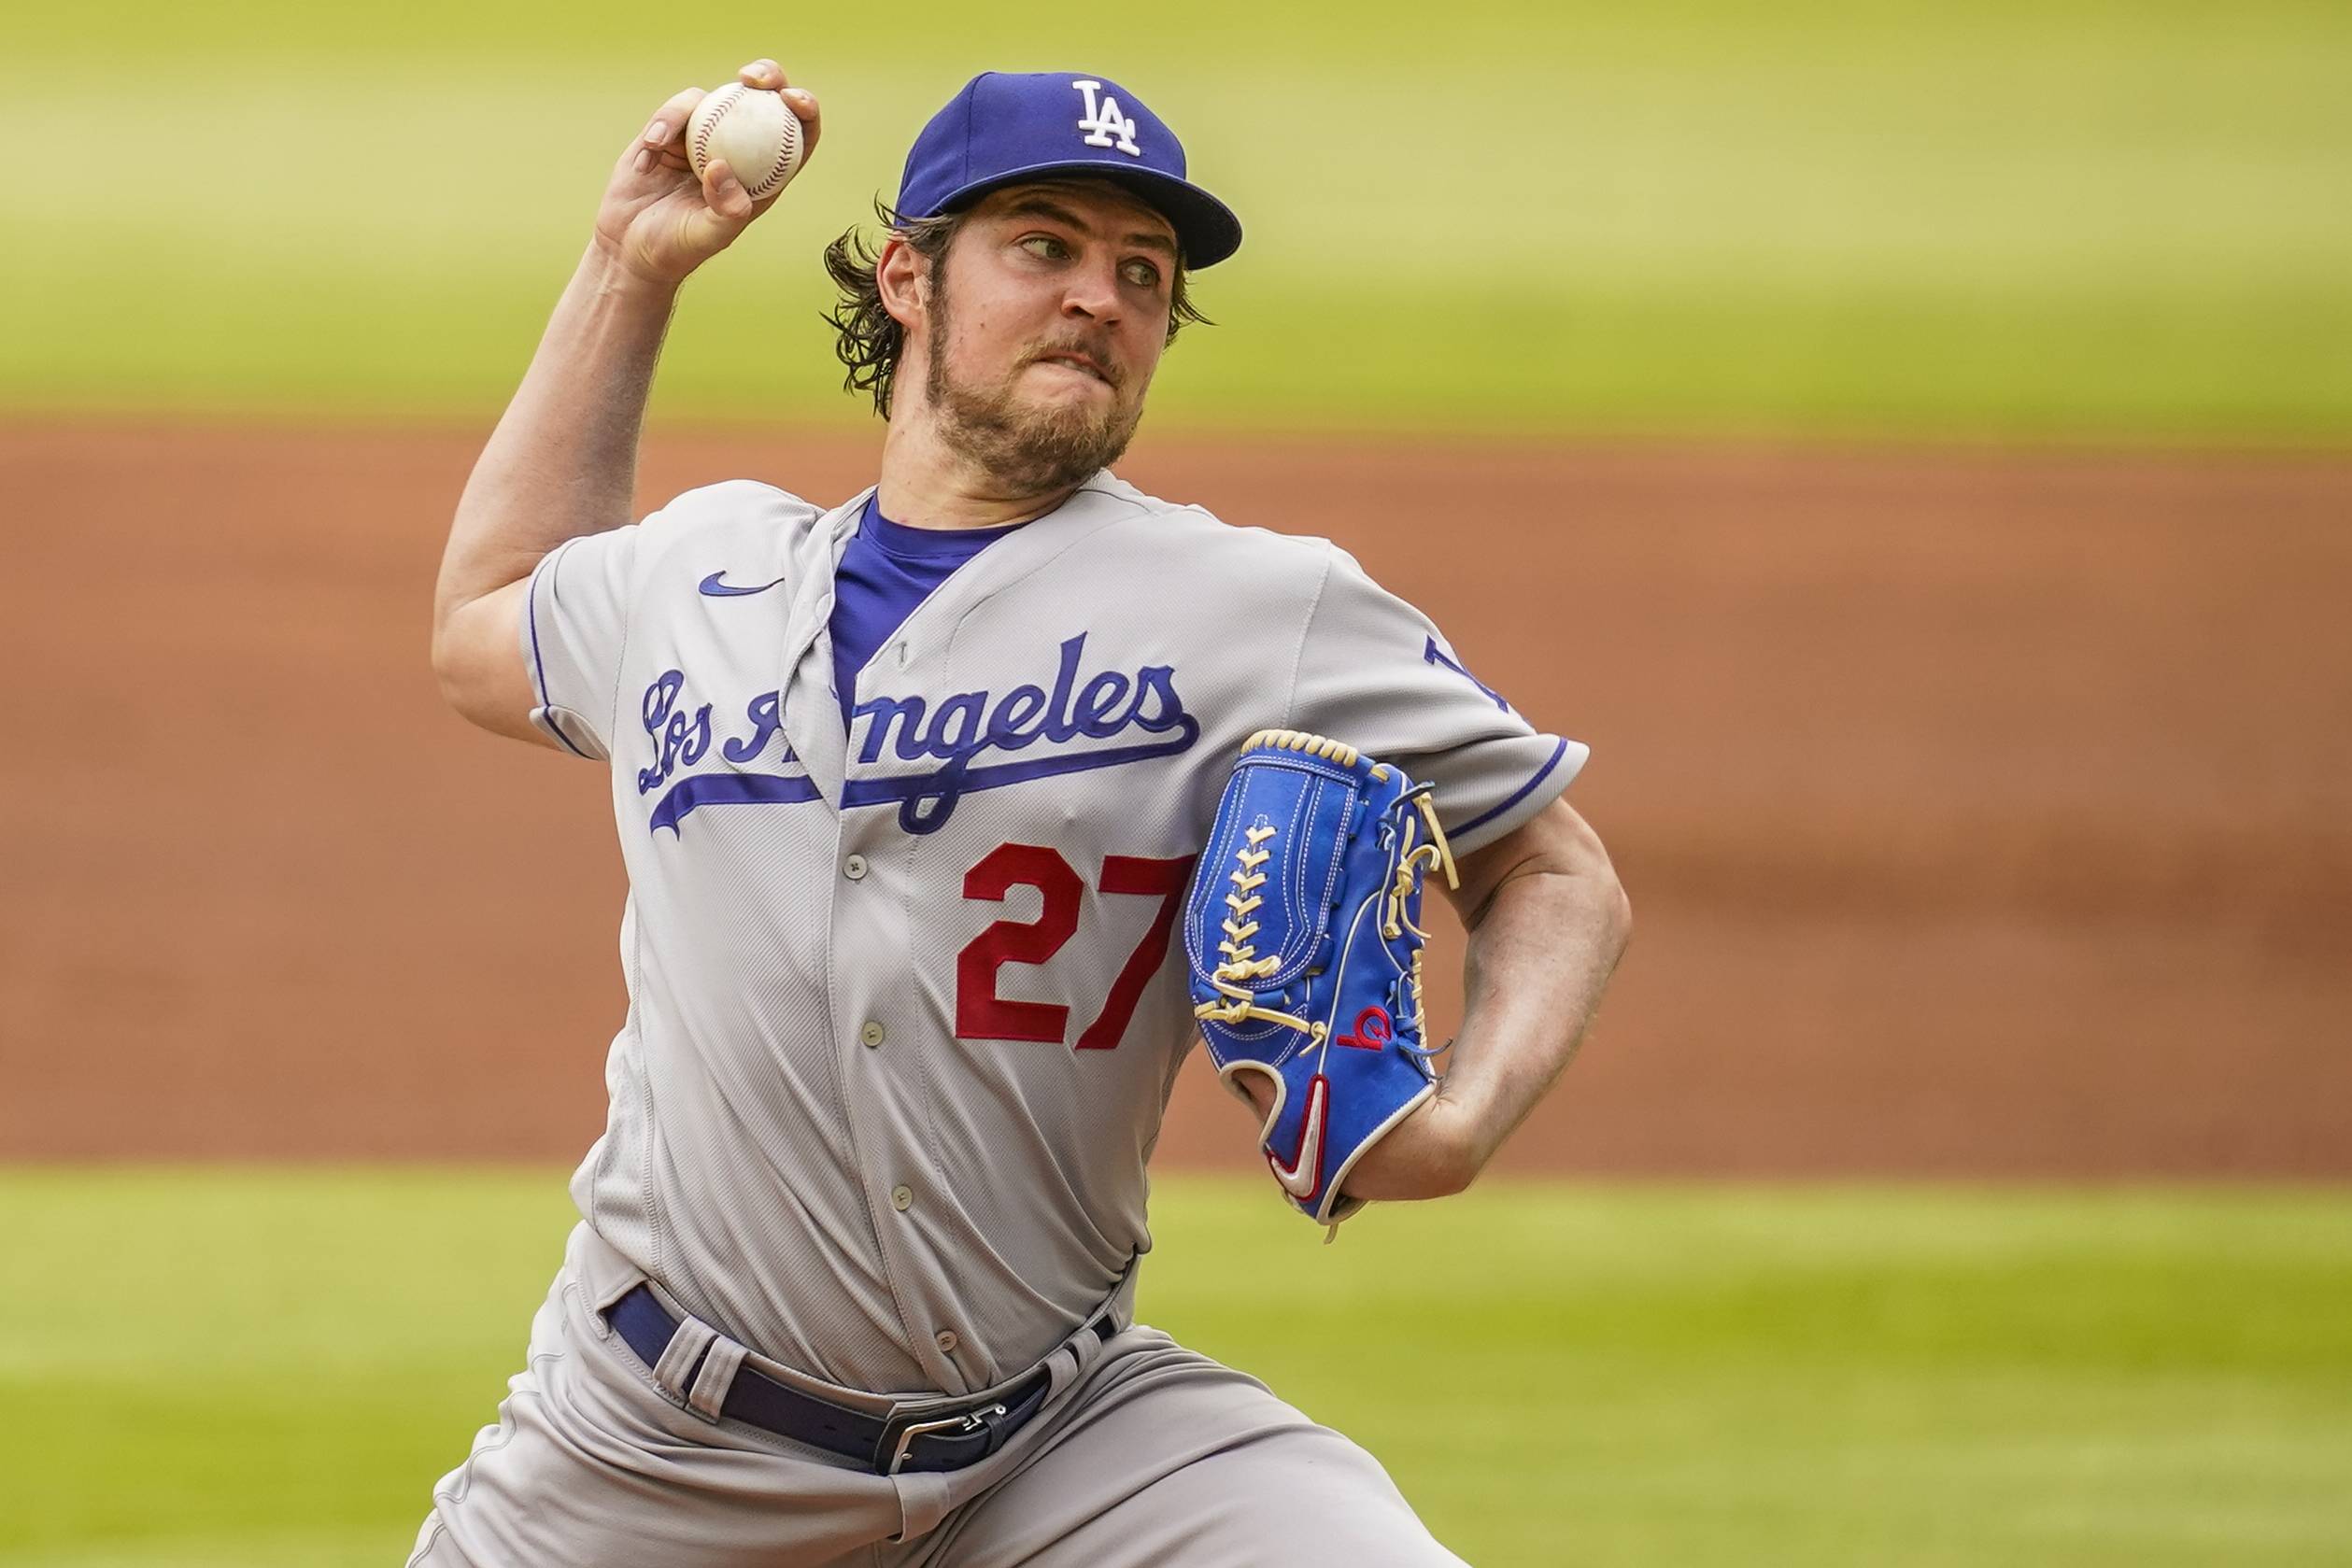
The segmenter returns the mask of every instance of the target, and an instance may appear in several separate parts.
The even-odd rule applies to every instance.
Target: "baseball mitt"
[[[1333,1227],[1361,1205],[1339,1194],[1354,1161],[1435,1092],[1434,1048],[1424,1044],[1422,967],[1425,933],[1418,924],[1424,877],[1433,867],[1459,883],[1427,787],[1338,742],[1293,730],[1265,730],[1251,738],[1227,784],[1186,900],[1184,935],[1196,1015],[1221,1079],[1240,1094],[1239,1074],[1258,1073],[1273,1090],[1273,1109],[1260,1132],[1268,1165],[1289,1202],[1316,1222]]]

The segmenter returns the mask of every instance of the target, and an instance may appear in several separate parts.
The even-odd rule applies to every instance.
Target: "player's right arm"
[[[456,510],[435,590],[432,654],[445,699],[465,718],[496,733],[557,745],[528,716],[539,701],[522,635],[531,573],[548,552],[574,537],[616,529],[630,520],[639,434],[659,352],[681,283],[697,266],[728,246],[775,197],[756,205],[723,161],[714,161],[698,182],[685,155],[686,124],[703,92],[690,88],[670,98],[621,155],[603,195],[591,243],[560,301],[524,380],[476,463]],[[820,130],[815,99],[803,89],[788,89],[786,101],[801,119],[811,154]],[[740,79],[754,88],[786,89],[786,77],[773,61],[744,65]]]

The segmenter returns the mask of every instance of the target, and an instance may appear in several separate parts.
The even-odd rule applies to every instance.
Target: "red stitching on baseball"
[[[709,151],[709,143],[717,124],[740,100],[744,88],[739,84],[731,84],[715,95],[722,101],[704,120],[696,141],[695,150],[700,156],[700,161],[707,165]]]
[[[797,115],[786,106],[790,120],[770,169],[758,181],[744,181],[746,193],[759,200],[780,185],[798,142],[800,128]],[[695,138],[694,148],[699,163],[708,166],[710,141],[718,124],[752,89],[739,82],[721,89],[710,96],[718,103],[705,120]]]

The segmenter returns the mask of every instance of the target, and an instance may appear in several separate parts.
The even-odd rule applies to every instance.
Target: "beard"
[[[1112,382],[1113,397],[1108,404],[1058,403],[1042,407],[1020,396],[1014,384],[1031,362],[1055,352],[1082,352],[1107,365],[1110,361],[1107,346],[1074,336],[1035,348],[993,384],[956,380],[947,365],[950,315],[943,263],[934,268],[935,286],[926,366],[926,392],[942,441],[952,451],[993,475],[1015,495],[1036,496],[1071,488],[1121,458],[1141,421],[1141,401],[1126,408],[1117,396],[1125,378]]]

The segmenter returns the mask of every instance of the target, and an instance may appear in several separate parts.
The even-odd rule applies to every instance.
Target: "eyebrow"
[[[1078,215],[1042,195],[1029,194],[1014,199],[1005,209],[1005,216],[1033,215],[1044,217],[1084,233],[1093,233],[1093,227]],[[1156,251],[1174,261],[1180,256],[1176,245],[1165,235],[1138,230],[1123,236],[1123,243]]]

